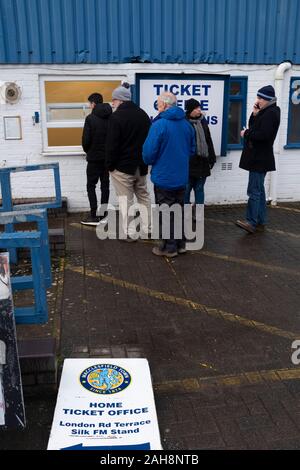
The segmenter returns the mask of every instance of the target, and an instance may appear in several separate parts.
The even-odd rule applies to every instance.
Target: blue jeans
[[[193,188],[194,191],[195,197],[195,204],[204,204],[204,186],[206,181],[206,177],[200,177],[198,178],[194,177],[190,177],[188,183],[186,187],[185,196],[185,204],[189,204],[190,202],[190,194]]]
[[[265,194],[264,181],[266,173],[264,171],[263,173],[254,171],[250,171],[248,185],[247,194],[249,198],[248,200],[246,218],[248,223],[249,223],[255,228],[257,224],[266,224],[266,198]]]

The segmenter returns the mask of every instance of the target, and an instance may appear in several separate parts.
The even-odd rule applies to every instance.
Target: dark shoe
[[[170,258],[176,257],[178,255],[177,251],[171,252],[170,252],[166,250],[162,250],[158,247],[154,247],[152,250],[152,253],[157,256],[164,256]]]
[[[250,224],[247,221],[243,221],[237,220],[235,223],[237,226],[243,229],[249,233],[253,234],[255,232],[255,228]]]
[[[265,224],[257,224],[256,227],[256,231],[260,232],[264,232],[265,230]]]
[[[183,254],[187,252],[186,247],[186,245],[184,241],[179,241],[177,244],[177,250],[178,254]]]
[[[91,226],[96,226],[98,225],[100,221],[99,217],[93,217],[90,215],[85,218],[86,219],[81,220],[81,224]]]

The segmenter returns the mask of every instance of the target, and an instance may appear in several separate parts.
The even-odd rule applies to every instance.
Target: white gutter
[[[271,205],[277,205],[277,184],[279,169],[280,140],[280,133],[279,131],[275,140],[273,150],[274,148],[274,155],[275,159],[276,171],[272,172],[271,171],[270,182],[269,198],[271,201]],[[277,68],[275,72],[275,79],[274,77],[275,83],[275,95],[277,98],[277,104],[282,110],[282,98],[283,94],[282,92],[284,76],[285,72],[292,67],[292,62],[282,62]]]

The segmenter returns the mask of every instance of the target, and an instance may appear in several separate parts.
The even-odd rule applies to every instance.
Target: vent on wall
[[[21,88],[14,82],[6,82],[3,84],[1,84],[0,89],[0,97],[4,103],[14,104],[18,103],[21,97]]]
[[[221,170],[225,171],[230,170],[232,170],[232,162],[228,163],[222,163],[221,166]]]

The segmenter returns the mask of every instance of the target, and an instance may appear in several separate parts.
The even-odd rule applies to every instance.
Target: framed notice
[[[4,123],[4,136],[5,140],[20,140],[22,139],[21,118],[20,116],[5,116],[3,117]]]

